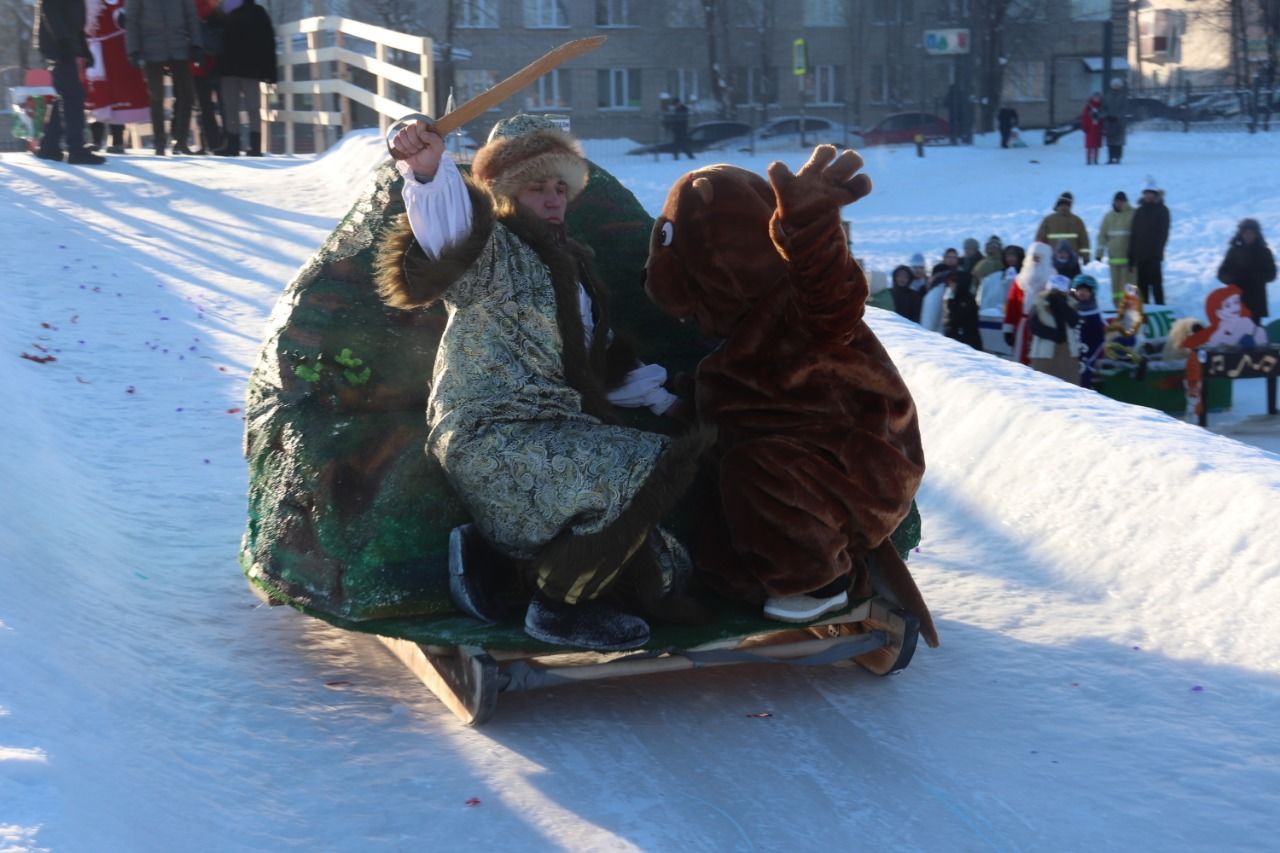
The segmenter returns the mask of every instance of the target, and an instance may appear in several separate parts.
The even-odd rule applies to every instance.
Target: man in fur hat
[[[661,414],[674,402],[661,367],[640,364],[615,341],[610,331],[607,294],[592,268],[590,251],[565,235],[565,209],[587,183],[588,167],[577,141],[545,117],[521,115],[499,122],[473,162],[470,180],[460,174],[431,123],[419,119],[393,131],[391,146],[403,156],[405,219],[384,240],[379,259],[379,289],[387,305],[408,310],[442,301],[450,316],[435,361],[428,406],[429,447],[475,522],[451,538],[450,581],[455,604],[471,615],[491,622],[503,617],[502,592],[517,585],[521,573],[533,592],[523,623],[527,634],[543,642],[601,650],[635,648],[650,638],[647,622],[627,609],[676,620],[696,618],[696,607],[678,589],[691,564],[681,545],[656,525],[691,480],[707,437],[699,432],[679,440],[618,425],[611,405],[644,405]]]

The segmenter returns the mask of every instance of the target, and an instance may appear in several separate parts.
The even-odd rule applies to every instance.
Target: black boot
[[[166,149],[167,139],[165,134],[161,132],[155,134],[153,142],[154,151],[157,156],[164,156],[166,153]]]
[[[92,142],[90,148],[94,151],[100,150],[103,146],[106,134],[106,127],[105,123],[94,121],[89,126]]]
[[[515,565],[507,558],[495,550],[483,537],[473,523],[468,523],[455,528],[450,533],[448,549],[449,590],[454,604],[465,613],[486,623],[497,623],[518,612],[519,599],[512,600],[504,594],[512,591],[517,585],[518,575]]]
[[[250,132],[249,137],[250,141],[249,146],[245,153],[246,156],[257,157],[263,156],[262,145],[262,138],[260,132]]]
[[[226,132],[225,137],[224,144],[219,148],[213,152],[217,156],[232,157],[240,155],[239,138],[239,133]]]
[[[591,601],[570,605],[552,601],[539,594],[529,604],[524,627],[525,633],[533,638],[549,644],[601,651],[616,651],[637,648],[648,642],[650,635],[648,624],[640,618]]]
[[[119,154],[125,153],[124,138],[125,126],[122,124],[110,124],[112,144],[107,149],[108,153]]]

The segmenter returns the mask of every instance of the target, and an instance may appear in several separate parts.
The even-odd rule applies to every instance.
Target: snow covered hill
[[[382,154],[377,137],[361,132],[322,158],[245,161],[124,156],[95,171],[0,155],[0,245],[7,258],[0,423],[8,445],[0,470],[0,851],[741,850],[889,848],[911,850],[1270,850],[1280,815],[1280,630],[1280,423],[1261,414],[1260,381],[1236,384],[1237,410],[1214,426],[1249,438],[1254,447],[1148,410],[1129,407],[981,354],[874,309],[870,320],[906,376],[920,406],[929,471],[920,497],[925,536],[911,564],[938,620],[943,647],[921,650],[905,674],[879,680],[853,667],[734,667],[503,696],[492,724],[466,730],[375,643],[283,609],[258,607],[234,562],[244,519],[245,470],[240,448],[244,384],[275,297],[357,196]],[[878,269],[994,232],[1025,245],[1057,193],[1070,188],[1093,229],[1115,189],[1137,190],[1149,173],[1167,187],[1174,221],[1166,286],[1179,313],[1198,312],[1236,219],[1249,214],[1280,230],[1280,185],[1271,138],[1134,134],[1125,167],[1084,168],[1075,145],[1005,151],[993,148],[868,151],[876,192],[849,212],[858,254]],[[618,156],[588,150],[656,212],[671,181],[689,165]]]

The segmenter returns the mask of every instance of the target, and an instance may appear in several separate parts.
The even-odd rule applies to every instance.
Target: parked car
[[[743,136],[727,139],[709,146],[713,150],[748,151],[753,149],[759,151],[798,150],[802,147],[811,147],[821,143],[829,143],[842,147],[848,147],[850,132],[842,124],[818,117],[804,116],[803,146],[801,139],[801,116],[780,116],[770,120],[754,131]]]
[[[861,132],[861,144],[869,146],[913,143],[917,135],[922,137],[925,143],[936,143],[950,138],[950,128],[946,120],[934,114],[919,112],[902,112],[887,116],[870,129]]]
[[[1172,106],[1157,98],[1147,97],[1129,97],[1126,102],[1126,120],[1136,122],[1154,119],[1161,119],[1177,121],[1182,121],[1186,112],[1185,108],[1181,106]]]
[[[1184,104],[1190,121],[1202,121],[1239,116],[1243,112],[1248,112],[1248,105],[1251,99],[1251,93],[1247,91],[1224,91],[1193,96]]]
[[[704,150],[726,139],[745,136],[751,132],[750,124],[738,121],[710,121],[693,125],[689,128],[688,137],[690,149],[695,152]],[[669,141],[640,146],[625,152],[630,155],[674,153],[674,142]]]

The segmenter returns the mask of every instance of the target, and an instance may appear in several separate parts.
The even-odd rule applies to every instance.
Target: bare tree
[[[702,0],[707,39],[709,68],[713,99],[719,104],[718,114],[722,118],[729,118],[734,113],[730,87],[725,78],[725,74],[729,67],[729,43],[722,31],[727,22],[727,0]]]

